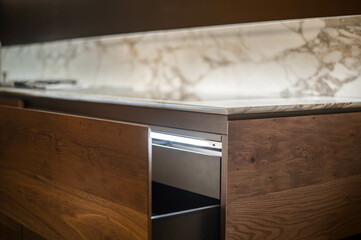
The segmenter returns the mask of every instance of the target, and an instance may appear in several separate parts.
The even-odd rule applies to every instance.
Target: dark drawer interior
[[[219,200],[209,197],[158,183],[154,182],[152,184],[152,239],[155,240],[210,240],[220,240],[220,213]]]

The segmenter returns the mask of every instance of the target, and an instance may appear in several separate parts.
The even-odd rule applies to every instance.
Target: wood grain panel
[[[5,240],[22,240],[22,228],[20,224],[8,217],[0,212],[0,239]]]
[[[321,240],[338,240],[347,236],[353,235],[361,231],[361,175],[357,175],[327,182],[322,184],[318,184],[294,189],[246,198],[242,198],[237,201],[230,202],[228,208],[233,210],[228,211],[228,239],[257,239],[261,240],[268,239],[299,239],[310,240],[314,239]]]
[[[48,239],[142,239],[138,235],[145,230],[143,214],[123,206],[104,199],[55,182],[47,178],[24,173],[18,170],[13,170],[0,168],[1,180],[12,184],[3,185],[1,189],[1,206],[6,210],[11,209],[12,213],[6,212],[13,215],[26,226],[30,227],[33,231],[39,233]]]
[[[46,239],[37,234],[25,227],[22,227],[22,240],[44,240]]]
[[[1,210],[25,226],[48,239],[148,239],[150,221],[149,217],[151,209],[150,205],[149,152],[149,130],[145,126],[126,124],[118,122],[45,112],[4,107],[0,107],[0,202]]]
[[[251,196],[319,183],[342,177],[353,175],[361,173],[361,113],[348,113],[346,114],[334,114],[326,115],[261,119],[238,121],[229,122],[229,153],[228,176],[228,192],[232,194],[227,197],[231,198],[234,193],[237,197]]]
[[[361,174],[361,113],[337,114],[263,119],[242,120],[229,122],[229,151],[227,189],[227,218],[226,222],[227,234],[232,240],[241,235],[246,239],[255,239],[253,235],[245,236],[245,234],[254,231],[241,223],[236,223],[235,218],[239,222],[242,217],[246,222],[250,217],[251,211],[246,217],[238,207],[248,201],[259,199],[263,196],[273,196],[275,201],[281,201],[280,204],[288,204],[287,200],[278,199],[277,195],[267,195],[274,193],[321,184],[338,180],[342,183],[344,178]],[[337,214],[338,210],[329,208],[329,221],[334,222],[340,221],[340,233],[344,227],[344,219]],[[271,226],[272,222],[263,221],[258,209],[254,209],[254,220],[259,219],[259,224],[264,226],[264,232]],[[292,218],[291,214],[283,223],[279,225],[279,230],[286,234],[291,232],[287,225]],[[314,188],[314,192],[307,193],[302,197],[311,199],[311,204],[320,205],[317,199],[312,200],[312,194],[319,194],[322,189]],[[267,197],[263,203],[261,199],[254,203],[261,209],[267,210]],[[300,220],[298,224],[301,229],[310,229],[309,235],[314,229],[309,228],[305,217],[305,221]],[[303,209],[305,215],[313,211],[310,207]],[[284,239],[276,237],[270,233],[269,237],[264,239]],[[325,234],[332,233],[325,228]],[[344,209],[344,205],[339,205],[340,209]],[[361,221],[359,214],[357,221]],[[291,228],[293,232],[297,226]],[[338,198],[341,199],[341,192]],[[305,224],[305,228],[300,226]]]

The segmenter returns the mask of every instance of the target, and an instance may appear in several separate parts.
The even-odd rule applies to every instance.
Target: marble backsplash
[[[237,96],[324,96],[361,97],[361,15],[357,16],[258,23],[223,26],[107,36],[5,47],[1,51],[1,68],[6,74],[6,80],[76,79],[80,86],[130,88],[136,91],[145,91],[154,94],[168,94],[173,98],[192,99],[196,93]]]

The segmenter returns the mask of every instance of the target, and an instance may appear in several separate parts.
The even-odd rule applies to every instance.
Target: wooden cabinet
[[[152,146],[150,128],[157,131],[163,127],[150,126],[144,118],[144,124],[127,123],[116,120],[120,115],[131,122],[133,117],[138,121],[140,115],[124,115],[140,109],[127,107],[112,115],[112,111],[103,112],[100,104],[90,105],[86,108],[79,108],[84,103],[76,103],[74,109],[68,104],[70,114],[53,113],[61,110],[61,104],[53,103],[47,107],[43,101],[40,106],[28,100],[28,105],[48,110],[42,111],[0,106],[0,211],[23,225],[27,229],[47,239],[141,239],[168,240],[189,239],[193,240],[212,239],[341,239],[361,232],[361,112],[338,113],[295,116],[264,117],[255,119],[209,118],[210,125],[207,133],[207,117],[202,113],[192,126],[189,121],[196,115],[186,114],[185,129],[165,129],[177,135],[189,135],[217,141],[222,144],[218,167],[215,158],[194,156],[193,150],[189,149],[178,159],[179,154],[172,152],[173,146],[160,150]],[[201,175],[191,178],[206,163],[212,163],[212,167],[207,168],[213,175],[207,188],[196,187]],[[149,121],[155,123],[161,118],[159,126],[168,127],[165,122],[166,113],[159,116],[152,114]],[[16,237],[16,223],[5,228],[3,223],[1,231]],[[200,161],[185,175],[180,174],[192,161]],[[159,168],[168,164],[175,167],[174,172]],[[178,177],[178,181],[167,181],[168,175]],[[159,183],[153,182],[152,172],[160,175],[154,177]],[[212,187],[217,182],[218,194]],[[183,124],[172,119],[171,124]],[[103,119],[90,117],[103,115]],[[187,179],[180,183],[182,176]],[[178,160],[185,160],[183,165]],[[116,106],[105,106],[112,109]],[[33,236],[27,233],[22,236]]]
[[[60,114],[15,108],[5,107],[0,107],[0,201],[1,211],[37,233],[48,239],[148,239],[150,232],[151,201],[150,196],[150,164],[149,129],[145,126]]]
[[[46,239],[152,239],[193,239],[220,239],[219,200],[192,192],[160,184],[152,183],[151,164],[151,149],[150,130],[147,126],[100,119],[18,108],[0,106],[0,201],[1,211]]]
[[[228,138],[229,146],[227,185],[227,218],[226,223],[227,239],[341,239],[359,233],[361,229],[361,113],[354,113],[334,114],[243,120],[229,122],[229,131]]]

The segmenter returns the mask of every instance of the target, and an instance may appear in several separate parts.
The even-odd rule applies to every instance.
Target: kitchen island
[[[156,167],[152,168],[152,158],[157,159],[161,156],[151,154],[157,152],[148,130],[192,139],[212,141],[221,144],[219,168],[213,168],[219,171],[219,195],[213,194],[208,206],[215,204],[220,206],[219,210],[215,210],[219,220],[208,222],[206,228],[209,232],[215,222],[219,227],[213,239],[340,239],[361,233],[361,98],[309,97],[283,97],[212,96],[172,97],[150,92],[135,92],[128,89],[84,89],[40,90],[3,88],[0,92],[1,101],[8,107],[1,107],[1,124],[12,131],[1,130],[2,160],[1,167],[7,177],[1,177],[1,212],[25,227],[48,239],[150,239],[154,228],[152,214],[152,171],[158,171]],[[27,189],[21,181],[9,185],[10,177],[16,174],[32,181],[31,191],[12,192],[10,188]],[[34,169],[16,149],[21,149],[14,139],[22,139],[25,152],[34,154],[28,159],[33,159],[38,167]],[[40,185],[45,188],[54,188],[55,194],[67,194],[54,201],[55,195],[42,194]],[[211,239],[207,236],[193,232],[188,235],[188,239]],[[38,147],[51,157],[39,157],[32,149]],[[24,211],[27,207],[31,209],[44,208],[48,215],[34,210]],[[195,187],[182,185],[183,191]],[[14,158],[25,167],[12,163]],[[69,203],[70,199],[79,199],[73,205]],[[118,166],[114,161],[120,161],[124,166]],[[138,165],[132,165],[128,161],[136,161]],[[32,142],[38,135],[41,140]],[[70,166],[62,166],[62,160]],[[191,158],[194,162],[201,157]],[[133,144],[126,144],[128,138]],[[195,188],[194,192],[198,194],[200,190]],[[27,133],[21,137],[22,130]],[[19,134],[18,138],[10,134]]]

